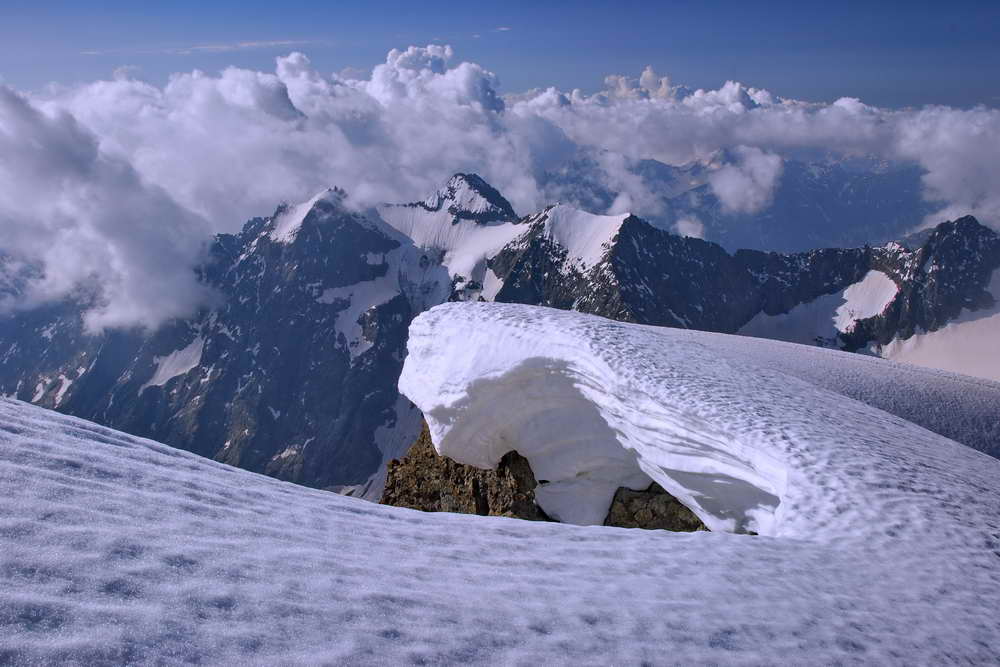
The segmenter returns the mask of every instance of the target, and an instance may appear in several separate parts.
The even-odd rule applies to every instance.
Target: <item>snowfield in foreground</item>
[[[802,664],[994,662],[1000,658],[1000,461],[822,386],[822,358],[737,338],[633,326],[548,309],[457,303],[437,308],[415,320],[403,386],[426,409],[438,447],[485,463],[504,446],[516,446],[555,488],[575,465],[590,495],[606,480],[592,471],[668,479],[716,528],[757,529],[766,535],[645,531],[410,511],[294,486],[9,399],[0,399],[0,663],[417,664]],[[905,367],[879,361],[880,371],[906,384]],[[827,382],[867,377],[860,366]]]

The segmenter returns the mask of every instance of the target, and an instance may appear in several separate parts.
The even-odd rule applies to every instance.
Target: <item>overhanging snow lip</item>
[[[774,513],[781,500],[775,489],[783,489],[785,479],[772,479],[726,448],[724,435],[706,432],[700,439],[698,429],[664,430],[660,438],[672,438],[681,452],[658,457],[647,443],[639,442],[628,434],[636,430],[636,423],[614,428],[609,423],[610,415],[629,413],[613,393],[603,392],[601,374],[566,359],[530,355],[502,371],[475,378],[465,384],[462,395],[446,404],[413,391],[405,370],[399,388],[424,411],[437,452],[461,463],[492,469],[508,451],[515,450],[528,459],[537,477],[550,483],[538,489],[537,500],[544,511],[568,523],[601,524],[616,490],[623,486],[638,490],[655,481],[691,510],[713,531],[770,533],[775,523]],[[454,396],[454,386],[447,394]]]
[[[697,440],[714,434],[716,448],[736,456],[744,472],[756,471],[755,485],[781,500],[765,518],[773,523],[754,532],[777,537],[839,544],[934,539],[961,542],[967,538],[968,523],[953,516],[955,506],[993,520],[992,500],[978,505],[960,492],[972,478],[989,485],[995,460],[925,429],[905,417],[914,408],[888,410],[889,400],[869,397],[845,386],[884,387],[887,376],[901,385],[889,398],[915,401],[926,395],[918,390],[926,378],[939,383],[938,396],[956,388],[954,378],[911,374],[905,366],[816,348],[729,335],[627,324],[591,315],[515,304],[449,303],[424,312],[411,323],[407,358],[399,389],[425,411],[461,401],[470,382],[482,377],[499,377],[531,356],[562,360],[592,382],[578,384],[600,406],[603,418],[615,431],[631,433],[628,443],[644,464],[655,463],[666,478],[670,470],[704,472],[671,460],[683,454],[694,460],[690,447],[657,439],[657,432],[693,432]],[[717,458],[709,472],[724,473]],[[709,497],[727,485],[713,483]]]

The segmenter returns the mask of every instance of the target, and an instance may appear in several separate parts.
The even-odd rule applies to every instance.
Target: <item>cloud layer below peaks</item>
[[[966,110],[941,107],[899,110],[879,109],[847,97],[825,105],[791,100],[731,81],[716,90],[688,90],[647,68],[638,78],[611,75],[596,95],[548,88],[502,97],[497,76],[475,63],[457,61],[450,46],[434,45],[391,51],[366,79],[320,73],[301,52],[281,57],[272,73],[230,67],[215,75],[197,71],[174,74],[162,88],[144,81],[125,67],[109,80],[50,88],[30,96],[0,87],[0,280],[24,279],[17,295],[0,296],[0,308],[27,307],[65,296],[88,284],[100,295],[87,318],[91,327],[150,325],[188,313],[209,297],[192,272],[212,232],[236,230],[249,217],[269,214],[279,201],[300,202],[332,184],[345,188],[359,207],[380,202],[421,200],[460,170],[479,173],[525,214],[566,195],[566,166],[586,154],[593,169],[587,176],[615,196],[609,211],[631,210],[640,215],[663,215],[663,199],[631,169],[638,160],[655,160],[671,165],[716,161],[707,182],[727,212],[752,213],[766,209],[787,158],[803,152],[844,156],[861,155],[921,165],[927,199],[942,202],[936,220],[972,212],[985,223],[1000,227],[1000,111],[983,107]]]

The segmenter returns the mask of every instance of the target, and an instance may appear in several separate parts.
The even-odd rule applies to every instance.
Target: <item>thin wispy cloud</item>
[[[269,41],[250,41],[231,43],[197,45],[190,47],[166,50],[163,52],[181,55],[186,55],[196,53],[221,53],[254,49],[295,47],[314,44],[315,42],[303,40],[273,40]]]
[[[189,55],[207,53],[227,53],[247,50],[275,48],[291,48],[318,44],[321,43],[313,40],[258,40],[237,42],[200,44],[187,46],[150,49],[93,49],[82,51],[81,54],[93,56],[123,54]]]
[[[501,26],[494,29],[494,32],[504,32],[512,30],[512,28],[507,26]]]

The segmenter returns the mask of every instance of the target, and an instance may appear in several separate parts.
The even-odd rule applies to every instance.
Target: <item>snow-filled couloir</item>
[[[998,499],[969,503],[958,501],[969,480],[1000,464],[965,446],[917,426],[924,399],[944,401],[954,420],[974,429],[992,429],[1000,410],[1000,384],[817,348],[720,334],[633,325],[551,309],[499,304],[445,304],[419,316],[411,326],[407,357],[399,388],[425,413],[437,451],[465,464],[492,468],[507,451],[515,450],[528,459],[540,484],[535,497],[547,513],[569,523],[601,523],[617,487],[646,488],[652,479],[688,506],[712,529],[819,540],[955,537],[969,524],[980,526],[998,523],[987,515]],[[947,519],[949,502],[964,520]]]

